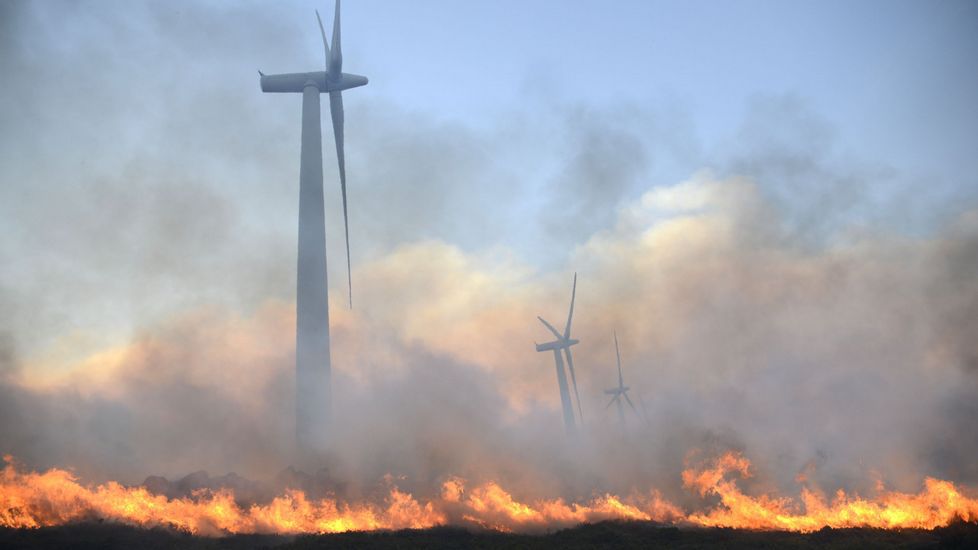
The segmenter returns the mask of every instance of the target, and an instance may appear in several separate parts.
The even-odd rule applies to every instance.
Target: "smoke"
[[[647,157],[649,152],[640,138],[640,134],[625,123],[635,113],[610,113],[606,110],[577,109],[571,112],[566,120],[566,126],[557,134],[566,137],[560,155],[565,161],[550,183],[548,211],[557,213],[547,223],[548,229],[563,243],[568,236],[576,241],[585,239],[598,228],[605,227],[613,221],[613,212],[636,179],[645,173],[649,161]],[[647,132],[650,128],[646,124],[641,130]]]
[[[624,492],[645,486],[659,486],[669,495],[681,495],[675,475],[692,449],[704,453],[737,447],[754,456],[770,482],[790,486],[796,473],[815,461],[814,480],[868,490],[870,469],[898,487],[915,487],[925,474],[975,481],[965,459],[978,442],[964,435],[974,397],[973,344],[957,326],[977,290],[965,276],[978,236],[966,218],[929,239],[865,236],[815,251],[797,245],[778,228],[777,213],[748,179],[720,180],[704,173],[675,186],[654,188],[619,211],[615,228],[597,233],[573,254],[580,276],[574,333],[583,341],[574,349],[587,427],[579,440],[567,440],[561,430],[551,357],[534,352],[531,342],[546,336],[533,322],[533,312],[561,320],[567,303],[570,274],[537,273],[516,261],[468,254],[437,240],[410,244],[356,268],[361,297],[357,310],[334,310],[334,358],[337,418],[335,454],[327,461],[331,474],[355,494],[388,473],[404,477],[404,485],[422,493],[450,475],[501,481],[531,494],[585,495],[596,488]],[[132,481],[148,472],[175,475],[201,468],[269,476],[291,461],[293,307],[271,300],[246,315],[223,308],[199,308],[142,331],[131,343],[92,355],[65,373],[44,377],[24,372],[17,385],[5,385],[4,450],[40,466],[67,462],[91,475],[128,476]],[[648,411],[648,425],[629,410],[629,433],[618,433],[612,410],[605,410],[602,389],[615,383],[612,330],[621,337],[626,382]]]
[[[337,188],[326,189],[331,268],[336,447],[323,465],[350,495],[364,493],[387,473],[420,495],[451,475],[499,482],[520,495],[586,497],[593,492],[660,489],[672,500],[684,499],[678,476],[684,462],[735,448],[744,451],[761,470],[756,485],[791,487],[802,469],[826,487],[871,488],[873,472],[897,487],[915,491],[924,474],[978,483],[974,462],[978,316],[978,216],[973,199],[931,210],[945,222],[930,231],[909,234],[893,229],[910,199],[901,192],[876,200],[890,169],[844,158],[832,129],[797,97],[758,98],[731,144],[705,155],[680,116],[654,106],[535,105],[502,114],[492,128],[475,128],[413,112],[381,99],[362,104],[350,97],[347,117],[356,310],[338,308],[344,301]],[[248,6],[233,10],[147,6],[98,18],[76,8],[65,17],[86,22],[63,37],[50,24],[47,4],[15,4],[5,9],[0,69],[19,74],[2,103],[0,225],[0,450],[34,467],[70,466],[88,478],[138,482],[150,474],[177,476],[201,469],[269,478],[293,462],[294,270],[299,99],[258,95],[253,64],[266,62],[291,70],[297,52],[316,52],[293,33],[291,14],[267,16]],[[552,357],[532,348],[548,334],[534,317],[564,323],[573,272],[579,272],[574,351],[586,427],[576,441],[563,434]],[[602,391],[616,383],[612,331],[621,338],[625,382],[647,423],[630,409],[624,434]],[[53,80],[73,82],[76,94],[35,85]],[[105,36],[129,50],[107,48]]]

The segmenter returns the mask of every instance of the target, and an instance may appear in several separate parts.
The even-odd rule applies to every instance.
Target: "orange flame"
[[[674,522],[685,516],[679,508],[664,500],[656,491],[647,496],[633,495],[627,503],[617,496],[607,494],[596,497],[586,503],[568,503],[561,499],[539,500],[529,504],[520,502],[496,483],[488,482],[466,492],[463,480],[455,478],[443,484],[443,500],[461,505],[463,519],[481,526],[503,531],[525,531],[567,526],[610,519]]]
[[[718,495],[721,503],[712,510],[687,514],[654,491],[625,498],[605,493],[580,504],[552,498],[523,503],[496,483],[488,482],[468,488],[464,479],[451,478],[443,483],[440,497],[423,502],[393,486],[383,502],[345,503],[332,499],[311,500],[301,491],[289,490],[266,504],[239,505],[230,490],[198,491],[188,498],[169,499],[139,487],[126,487],[114,482],[92,487],[81,485],[72,473],[56,468],[42,473],[19,471],[8,456],[0,478],[0,527],[37,528],[99,518],[144,527],[166,526],[196,534],[215,536],[236,533],[331,533],[355,530],[424,528],[451,523],[467,523],[504,531],[536,531],[610,519],[635,520],[769,530],[812,531],[825,527],[937,528],[958,519],[978,522],[978,500],[962,495],[952,482],[927,478],[924,490],[917,495],[883,491],[874,501],[838,492],[830,504],[814,490],[803,488],[800,505],[787,498],[745,495],[727,475],[733,473],[750,477],[750,462],[740,454],[726,453],[704,469],[688,469],[682,473],[684,485],[703,496]]]
[[[300,491],[290,490],[265,505],[239,506],[230,490],[196,492],[193,498],[169,498],[152,494],[143,487],[125,487],[113,481],[93,488],[82,486],[72,474],[64,470],[52,469],[43,473],[17,471],[8,455],[0,483],[0,526],[35,528],[88,519],[100,518],[144,527],[167,526],[197,534],[216,535],[231,533],[330,533],[359,530],[422,528],[445,523],[445,518],[434,510],[432,502],[422,505],[409,495],[394,488],[383,505],[372,504],[348,505],[329,499],[311,501]]]
[[[802,511],[790,499],[766,496],[752,497],[743,493],[732,480],[725,479],[728,473],[737,472],[744,477],[750,477],[750,462],[738,453],[727,453],[714,462],[713,468],[698,471],[690,469],[683,472],[683,482],[686,487],[697,490],[701,495],[713,494],[721,497],[720,507],[704,513],[693,513],[686,518],[697,525],[769,530],[781,530],[811,532],[827,526],[834,528],[859,527],[932,529],[948,525],[956,519],[978,523],[978,499],[969,498],[961,494],[954,484],[948,481],[926,478],[924,488],[918,495],[889,491],[879,487],[880,494],[872,501],[838,490],[830,503],[814,489],[802,488]]]

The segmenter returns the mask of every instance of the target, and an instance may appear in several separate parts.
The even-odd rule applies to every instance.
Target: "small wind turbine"
[[[605,390],[605,393],[613,396],[611,400],[605,408],[609,408],[612,404],[617,404],[617,409],[620,425],[624,428],[625,422],[624,408],[621,399],[623,397],[634,412],[640,416],[627,394],[629,387],[623,384],[623,379],[618,341],[616,331],[614,336],[618,371],[618,387]]]
[[[566,325],[563,334],[558,331],[549,323],[540,316],[537,317],[557,339],[554,341],[543,344],[536,344],[536,350],[540,352],[552,350],[554,355],[558,381],[562,404],[564,420],[568,432],[573,432],[575,428],[575,423],[570,395],[568,389],[561,350],[566,354],[579,415],[583,424],[583,417],[577,388],[575,371],[570,347],[580,342],[570,338],[570,334],[576,294],[576,284],[577,276],[575,272],[572,293],[572,298]]]

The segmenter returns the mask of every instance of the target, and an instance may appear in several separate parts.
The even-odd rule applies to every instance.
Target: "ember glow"
[[[809,532],[825,527],[938,528],[957,520],[978,523],[978,499],[967,497],[951,482],[928,478],[922,491],[913,495],[882,490],[871,500],[838,491],[830,503],[814,489],[804,488],[799,502],[786,497],[746,495],[728,475],[734,473],[750,477],[750,462],[740,454],[727,453],[704,468],[686,469],[682,475],[685,486],[703,496],[719,495],[720,505],[702,512],[685,512],[653,491],[622,497],[604,493],[585,502],[567,502],[560,498],[522,502],[500,485],[490,482],[469,487],[462,478],[450,478],[442,484],[440,497],[425,501],[392,487],[382,502],[349,503],[331,499],[311,500],[302,492],[292,489],[264,504],[240,505],[231,490],[197,491],[190,497],[169,499],[140,487],[126,487],[114,482],[93,486],[83,485],[71,472],[55,468],[42,473],[21,471],[7,455],[0,492],[0,526],[16,528],[38,528],[88,520],[107,520],[143,527],[167,527],[205,536],[245,533],[326,533],[386,529],[425,528],[449,524],[477,526],[503,531],[535,532],[610,519],[653,521],[689,526],[718,526],[751,529]]]

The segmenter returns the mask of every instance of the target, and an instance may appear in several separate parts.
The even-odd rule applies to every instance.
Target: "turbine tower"
[[[625,421],[624,408],[621,400],[622,396],[637,415],[639,414],[627,394],[629,387],[624,385],[622,373],[619,346],[616,332],[614,336],[618,371],[618,387],[605,390],[605,394],[613,395],[612,399],[605,408],[606,409],[613,404],[617,404],[617,410],[620,424],[624,429]]]
[[[540,316],[537,317],[557,339],[554,341],[542,344],[536,344],[536,350],[540,352],[552,350],[554,355],[558,382],[561,398],[565,425],[568,432],[572,434],[575,430],[575,419],[564,367],[562,352],[566,354],[568,367],[570,372],[579,415],[583,424],[583,419],[576,381],[574,366],[570,347],[580,342],[570,338],[570,334],[576,294],[576,284],[577,276],[575,272],[572,293],[572,298],[566,325],[563,334],[559,332],[548,322]]]
[[[340,0],[336,0],[331,44],[329,44],[318,11],[317,16],[326,54],[325,71],[268,75],[259,72],[261,91],[268,93],[302,93],[302,102],[297,277],[296,370],[296,443],[301,456],[312,456],[328,449],[331,414],[331,373],[324,202],[320,94],[328,93],[336,148],[342,197],[347,258],[349,299],[352,308],[352,290],[348,225],[343,131],[344,127],[342,90],[367,85],[367,77],[342,72],[342,56],[340,40]]]

